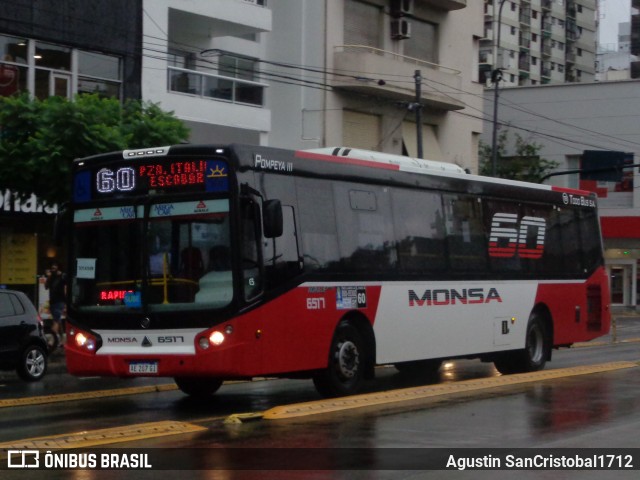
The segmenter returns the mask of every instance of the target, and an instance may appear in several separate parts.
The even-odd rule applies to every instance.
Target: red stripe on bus
[[[389,170],[400,170],[399,165],[390,164],[347,157],[341,157],[302,151],[296,151],[295,157],[300,158],[318,160],[334,163],[354,165]]]
[[[554,191],[562,193],[566,193],[574,195],[590,196],[594,194],[594,192],[583,190],[569,188],[563,187],[552,186],[552,191]]]

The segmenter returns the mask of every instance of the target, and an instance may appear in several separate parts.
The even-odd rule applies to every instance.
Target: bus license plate
[[[129,365],[129,373],[134,374],[158,374],[158,361],[153,361],[151,362],[131,362]]]

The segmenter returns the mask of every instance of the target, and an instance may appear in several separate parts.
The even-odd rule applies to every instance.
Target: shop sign
[[[57,214],[58,208],[56,204],[50,205],[38,199],[38,197],[34,194],[22,197],[8,189],[0,190],[0,215],[7,213],[42,214]]]
[[[9,285],[14,284],[31,284],[35,281],[37,270],[37,238],[35,234],[23,234],[3,233],[0,237],[0,283]]]

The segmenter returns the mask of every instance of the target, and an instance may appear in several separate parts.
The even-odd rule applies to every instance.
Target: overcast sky
[[[618,40],[618,23],[630,22],[630,0],[599,0],[600,8],[600,23],[599,40],[601,45],[612,44],[617,44]]]

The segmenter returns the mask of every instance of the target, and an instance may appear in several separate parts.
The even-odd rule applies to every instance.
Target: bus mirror
[[[267,200],[263,202],[263,229],[265,238],[276,238],[282,236],[283,232],[283,217],[282,206],[280,200],[273,199],[271,200]]]

